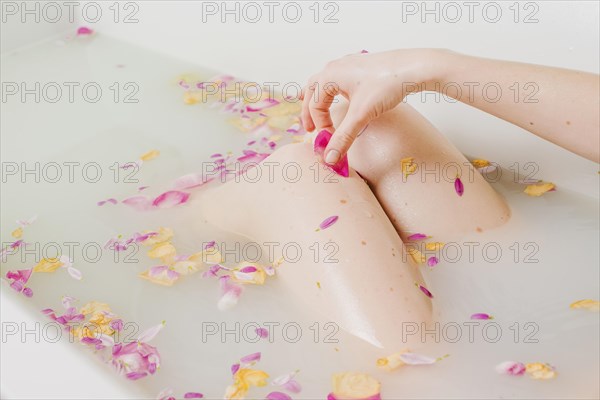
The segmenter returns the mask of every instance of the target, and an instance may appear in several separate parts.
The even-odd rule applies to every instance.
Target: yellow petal
[[[348,372],[334,374],[332,377],[333,392],[336,397],[344,399],[362,399],[370,397],[380,393],[380,383],[369,375],[362,373]]]
[[[160,227],[157,231],[147,231],[143,233],[148,233],[155,232],[156,234],[141,242],[144,245],[154,245],[158,243],[169,241],[174,235],[173,229],[169,228]]]
[[[169,242],[163,242],[155,245],[152,249],[148,251],[148,256],[151,258],[165,258],[176,254],[176,250],[174,246]]]
[[[103,311],[110,312],[110,307],[109,305],[105,303],[101,303],[96,301],[92,301],[83,306],[80,310],[80,313],[85,315],[92,314],[103,312]]]
[[[534,379],[541,379],[546,380],[555,378],[557,374],[553,368],[547,364],[537,363],[527,363],[526,366],[526,372]]]
[[[199,92],[193,92],[187,91],[184,93],[184,97],[183,99],[184,103],[188,105],[192,105],[200,102],[201,98],[201,93]]]
[[[169,268],[183,275],[186,275],[191,274],[196,272],[200,269],[200,265],[196,262],[187,260],[183,261],[179,261],[172,264]]]
[[[524,192],[525,193],[530,196],[536,197],[540,196],[549,191],[555,188],[555,186],[553,183],[545,182],[541,182],[536,184],[528,185],[526,188]]]
[[[57,258],[43,258],[34,268],[34,272],[53,272],[57,269],[63,265],[63,263]]]
[[[399,352],[393,354],[384,358],[377,359],[376,365],[381,368],[387,371],[392,371],[406,364],[401,360],[400,356],[405,353],[410,351],[408,349],[404,349]]]
[[[240,400],[244,399],[249,389],[247,385],[242,385],[244,384],[236,383],[238,384],[234,384],[227,387],[224,397],[227,400]]]
[[[600,311],[600,302],[597,300],[586,299],[584,300],[580,300],[575,302],[570,305],[570,308],[575,309],[586,309],[590,311]]]
[[[441,242],[428,242],[430,243],[426,243],[425,246],[426,250],[435,251],[440,250],[445,244]]]
[[[152,150],[142,155],[140,158],[143,161],[148,161],[153,159],[159,156],[160,152],[157,150]]]
[[[150,275],[149,271],[145,271],[141,273],[138,276],[144,279],[148,280],[153,283],[165,286],[172,286],[173,284],[176,280],[168,278],[166,272],[161,274],[157,276],[154,276]]]
[[[471,161],[471,164],[476,168],[481,168],[486,167],[490,165],[490,163],[488,160],[482,159],[475,159]]]
[[[239,379],[239,381],[244,383],[248,386],[254,386],[259,387],[266,386],[267,383],[266,380],[269,376],[266,372],[260,370],[256,370],[247,368],[241,368],[236,373],[236,379]]]
[[[415,173],[417,169],[417,164],[413,162],[414,158],[412,157],[406,157],[408,158],[403,158],[401,161],[401,169],[404,176],[405,179],[407,176]]]
[[[276,135],[273,135],[267,140],[275,142],[279,141],[282,137],[282,135],[274,134]]]
[[[422,264],[426,262],[426,257],[423,253],[416,249],[412,248],[408,248],[407,251],[411,256],[416,263],[418,264]]]
[[[188,260],[200,263],[208,264],[212,265],[222,263],[224,260],[222,254],[214,247],[191,255]]]
[[[23,234],[23,229],[24,228],[20,227],[16,229],[11,233],[12,237],[13,237],[17,239],[21,238]]]

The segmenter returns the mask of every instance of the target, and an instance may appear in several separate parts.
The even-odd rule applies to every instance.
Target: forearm
[[[441,57],[444,63],[444,73],[438,81],[437,90],[464,103],[475,107],[521,127],[547,140],[593,161],[599,162],[600,132],[599,112],[600,106],[600,80],[598,75],[582,72],[543,66],[473,57],[445,51]]]

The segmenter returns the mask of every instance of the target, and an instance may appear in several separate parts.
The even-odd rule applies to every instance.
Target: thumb
[[[325,151],[325,161],[327,164],[334,165],[345,155],[356,138],[370,121],[369,113],[365,111],[364,105],[351,101],[347,113],[337,129],[335,131]]]

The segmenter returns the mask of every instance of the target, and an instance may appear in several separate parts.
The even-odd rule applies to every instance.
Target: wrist
[[[446,49],[425,49],[426,53],[423,58],[424,62],[422,66],[425,74],[423,79],[425,90],[440,92],[449,82],[455,82],[460,68],[462,55],[453,51]]]

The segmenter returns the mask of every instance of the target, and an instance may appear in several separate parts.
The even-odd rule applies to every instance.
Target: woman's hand
[[[323,70],[310,78],[301,95],[303,101],[302,118],[305,129],[309,131],[326,129],[334,133],[325,152],[327,164],[335,164],[348,150],[355,139],[370,121],[399,104],[407,94],[427,90],[433,90],[439,78],[438,73],[444,66],[443,60],[445,51],[433,49],[408,49],[376,53],[361,53],[346,56],[328,63]],[[337,130],[334,129],[330,113],[331,104],[338,93],[349,100],[349,110]]]

